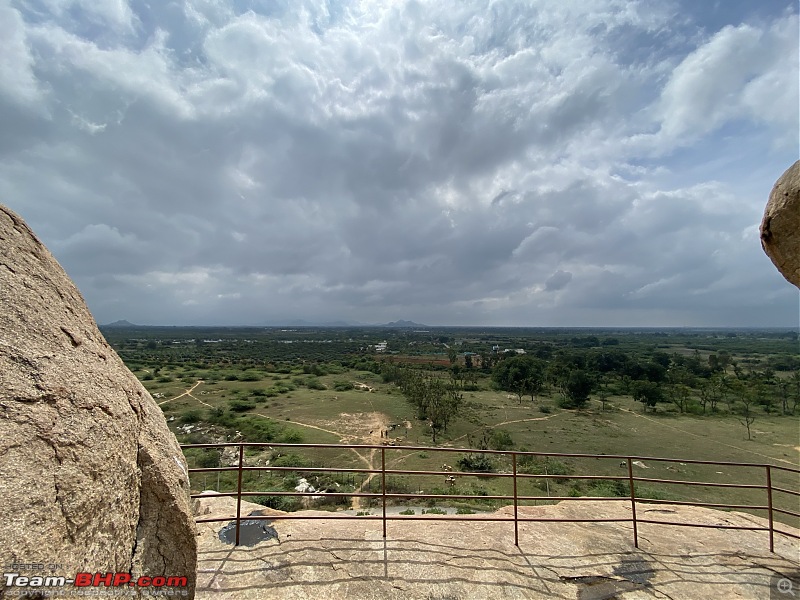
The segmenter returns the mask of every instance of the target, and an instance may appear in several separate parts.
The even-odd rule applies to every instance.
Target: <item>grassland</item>
[[[797,467],[800,456],[797,416],[758,414],[750,440],[737,416],[725,413],[711,415],[679,414],[671,404],[661,404],[655,412],[643,413],[641,405],[625,394],[609,397],[604,408],[595,397],[581,411],[560,408],[556,391],[550,390],[533,401],[493,389],[487,375],[480,376],[475,390],[465,392],[462,408],[437,445],[454,448],[474,448],[499,430],[507,433],[508,449],[548,453],[580,453],[670,457],[678,460],[672,463],[645,461],[634,469],[637,476],[659,479],[697,480],[720,483],[764,483],[764,470],[685,464],[680,459],[765,463]],[[431,446],[430,427],[415,418],[414,410],[395,386],[384,382],[379,374],[334,365],[318,375],[306,373],[301,366],[281,366],[279,370],[228,365],[209,368],[175,364],[158,367],[139,367],[135,372],[155,397],[171,427],[183,442],[237,441],[249,436],[235,435],[246,423],[270,423],[264,438],[249,441],[368,444],[382,443],[385,430],[394,445]],[[570,480],[568,475],[628,475],[617,459],[553,458],[525,463],[521,472],[564,476],[557,479],[521,481],[519,494],[537,496],[620,496],[629,493],[625,482]],[[475,500],[437,503],[485,510],[506,502],[481,500],[481,496],[511,494],[510,478],[457,476],[454,485],[447,485],[443,476],[390,476],[388,491],[475,495]],[[287,466],[334,466],[342,468],[377,468],[380,464],[378,451],[301,449],[290,451],[247,452],[246,463],[254,466],[285,459]],[[742,504],[766,504],[764,491],[657,484],[639,484],[637,495],[660,499]],[[408,470],[441,470],[444,462],[454,466],[463,453],[446,455],[432,451],[402,451],[389,446],[386,451],[387,467]],[[378,479],[359,474],[336,474],[312,480],[320,487],[338,491],[379,491]],[[246,490],[291,490],[304,472],[280,477],[253,475],[246,479]],[[193,488],[233,490],[232,473],[195,475]],[[775,470],[772,484],[798,490],[798,476]],[[776,496],[776,506],[797,511],[796,498]],[[201,466],[231,465],[235,458],[230,452]],[[492,457],[497,472],[511,472],[510,459]],[[277,507],[298,509],[301,505],[278,499]],[[204,455],[189,452],[190,461],[197,467]],[[354,505],[347,499],[329,508],[350,508]],[[228,420],[215,423],[222,413]]]

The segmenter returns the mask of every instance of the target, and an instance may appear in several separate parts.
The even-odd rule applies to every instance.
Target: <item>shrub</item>
[[[492,431],[489,441],[489,447],[496,450],[510,450],[515,445],[511,436],[506,430],[497,429]]]
[[[409,509],[404,510],[399,513],[401,515],[408,515],[406,516],[412,515],[416,515],[415,510],[409,508]]]
[[[215,468],[220,466],[220,460],[221,454],[218,450],[210,449],[204,449],[196,458],[196,465],[200,468]]]
[[[179,418],[179,422],[186,424],[196,423],[202,420],[202,413],[198,410],[195,409],[184,412]]]
[[[354,385],[351,382],[336,380],[333,385],[334,390],[339,391],[346,391],[354,389]]]
[[[328,388],[319,380],[315,377],[311,377],[306,380],[305,384],[308,389],[317,390],[324,390]]]
[[[590,484],[587,493],[588,496],[609,497],[624,497],[629,495],[629,490],[625,483],[621,481],[600,480]]]
[[[426,510],[424,509],[422,510],[422,514],[429,514],[446,515],[447,513],[446,511],[435,507]]]
[[[527,455],[520,455],[518,458],[518,469],[520,473],[539,475],[570,475],[573,471],[572,466],[568,463],[547,457],[544,461],[539,457]],[[554,481],[558,483],[564,483],[569,478],[556,478]]]
[[[470,453],[458,460],[457,463],[459,470],[463,472],[486,472],[484,473],[496,472],[496,466],[492,460],[483,453],[475,454]]]
[[[300,498],[288,496],[255,496],[253,501],[264,506],[277,510],[288,512],[298,511],[302,508]]]
[[[248,400],[242,400],[234,399],[229,402],[229,407],[231,411],[236,412],[245,412],[255,407],[255,402]]]
[[[469,508],[458,508],[456,512],[456,514],[460,515],[465,514],[476,514],[474,513],[476,512]]]
[[[301,443],[303,440],[302,434],[295,430],[288,430],[279,438],[279,442],[286,443]]]

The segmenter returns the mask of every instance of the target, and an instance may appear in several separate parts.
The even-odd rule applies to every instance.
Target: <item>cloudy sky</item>
[[[608,0],[321,2],[293,0],[0,0],[0,201],[24,217],[77,283],[99,323],[122,319],[143,324],[257,324],[292,319],[382,322],[403,318],[429,324],[567,326],[798,326],[800,294],[777,273],[760,248],[757,228],[772,184],[798,157],[798,7],[793,0]]]

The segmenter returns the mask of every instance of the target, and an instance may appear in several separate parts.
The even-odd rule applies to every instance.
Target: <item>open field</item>
[[[357,354],[327,355],[316,360],[294,356],[290,361],[256,360],[250,343],[245,356],[236,356],[234,341],[224,349],[224,361],[209,353],[208,345],[186,344],[206,355],[202,360],[195,354],[176,361],[173,346],[162,357],[142,355],[143,342],[139,342],[132,361],[123,349],[122,355],[155,398],[182,443],[239,441],[368,444],[433,446],[430,423],[419,416],[399,387],[382,376],[383,365],[376,358],[413,365],[433,377],[448,378],[447,364],[456,364],[464,355],[449,358],[440,342],[415,344],[407,339],[406,353],[377,358],[362,349],[372,340],[366,339]],[[457,414],[438,435],[436,446],[509,449],[545,453],[581,453],[671,457],[678,462],[647,462],[635,468],[635,476],[659,479],[698,480],[715,483],[764,484],[764,470],[681,464],[681,459],[766,463],[796,468],[800,462],[800,431],[797,414],[784,414],[778,397],[752,407],[749,439],[741,414],[722,401],[714,413],[700,414],[699,388],[687,387],[693,396],[683,409],[663,398],[651,411],[625,391],[619,377],[603,376],[605,407],[595,390],[581,408],[567,408],[557,385],[549,384],[533,398],[496,389],[488,369],[475,369],[471,385],[464,385]],[[771,365],[793,364],[796,341],[772,334],[740,336],[712,335],[699,340],[616,334],[612,351],[647,357],[684,357],[704,366],[726,346],[732,365],[721,376],[746,381]],[[390,475],[388,491],[475,495],[475,500],[446,503],[476,510],[494,508],[503,501],[480,500],[481,495],[510,495],[510,478],[458,475],[461,452],[446,459],[440,453],[386,449],[387,468],[441,471],[445,460],[454,468],[455,481],[448,483],[443,476]],[[535,496],[621,496],[629,493],[623,482],[568,479],[570,475],[627,476],[617,459],[552,458],[527,461],[521,472],[564,476],[556,479],[521,481],[519,494]],[[248,450],[245,464],[297,467],[377,468],[380,451],[305,449],[288,452]],[[321,477],[299,472],[245,476],[245,489],[265,491],[265,502],[289,509],[302,507],[268,495],[267,490],[292,490],[303,475],[319,489],[378,492],[379,478],[358,474],[331,474]],[[765,491],[646,483],[637,485],[637,495],[658,499],[765,505]],[[187,451],[191,466],[227,466],[236,460],[232,452]],[[195,475],[192,488],[233,489],[233,473]],[[553,344],[557,337],[544,340],[526,338],[505,340],[510,347],[526,347],[531,353],[544,343]],[[773,470],[773,484],[795,490],[800,484],[795,474]],[[776,394],[781,381],[789,381],[792,371],[776,370],[767,392]],[[498,472],[511,472],[510,459],[490,457],[490,468]],[[776,495],[775,506],[797,511],[796,497]],[[360,507],[357,499],[329,503],[328,509]],[[603,340],[570,336],[572,347],[587,343],[603,345]],[[458,347],[477,347],[465,338]],[[376,340],[396,333],[369,334]],[[785,515],[779,518],[796,526],[796,521]],[[305,347],[319,351],[310,341]],[[360,508],[368,510],[366,498]]]

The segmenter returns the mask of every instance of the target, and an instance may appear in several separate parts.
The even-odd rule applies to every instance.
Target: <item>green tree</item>
[[[649,408],[655,411],[656,404],[663,399],[663,394],[661,386],[657,383],[645,380],[631,382],[631,394],[635,401],[642,402],[645,411]]]
[[[587,402],[595,386],[595,381],[586,371],[579,369],[571,371],[566,381],[562,386],[562,392],[569,406],[577,408],[582,408]]]
[[[504,359],[497,364],[492,373],[492,379],[496,386],[503,390],[511,392],[517,395],[520,403],[525,395],[530,395],[532,402],[543,389],[545,384],[545,363],[540,359],[525,355]]]

